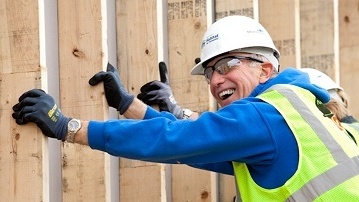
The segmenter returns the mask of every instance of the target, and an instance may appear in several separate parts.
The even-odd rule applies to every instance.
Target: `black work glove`
[[[104,82],[104,87],[105,95],[108,105],[112,107],[117,109],[120,113],[122,115],[128,109],[134,98],[135,97],[127,92],[127,91],[122,84],[121,80],[119,76],[118,70],[109,63],[108,63],[106,72],[102,71],[97,73],[89,80],[89,84],[92,86],[96,85],[101,82]]]
[[[22,94],[19,98],[19,102],[13,106],[13,112],[12,116],[16,121],[17,124],[22,125],[31,122],[35,123],[41,130],[43,134],[49,137],[58,139],[59,140],[65,141],[65,137],[67,133],[67,125],[71,118],[64,116],[52,97],[40,89],[34,89],[26,92]]]
[[[162,111],[167,111],[173,114],[176,118],[181,119],[183,118],[183,111],[181,107],[177,103],[173,95],[169,82],[167,68],[166,64],[163,62],[159,62],[159,69],[161,81],[156,80],[149,82],[142,86],[140,90],[142,92],[137,95],[137,98],[141,100],[148,105],[158,105],[161,112]]]

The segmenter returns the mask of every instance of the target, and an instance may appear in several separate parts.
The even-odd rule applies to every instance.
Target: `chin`
[[[229,100],[225,100],[217,104],[221,107],[224,107],[232,103],[232,101],[229,102]]]

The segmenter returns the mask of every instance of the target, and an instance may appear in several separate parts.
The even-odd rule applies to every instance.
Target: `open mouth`
[[[231,96],[234,92],[236,90],[232,89],[228,89],[219,93],[219,98],[222,100],[224,100]]]

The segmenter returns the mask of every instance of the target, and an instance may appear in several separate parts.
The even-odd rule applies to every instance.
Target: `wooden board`
[[[59,42],[60,89],[60,99],[62,111],[68,116],[75,117],[84,120],[88,120],[93,119],[102,120],[106,118],[108,112],[106,103],[103,96],[103,88],[101,85],[97,87],[92,87],[88,84],[88,80],[96,73],[102,70],[107,62],[103,50],[101,11],[102,6],[101,1],[90,0],[83,0],[79,1],[58,1]],[[88,147],[69,143],[65,143],[63,147],[63,175],[62,184],[64,201],[106,201],[105,173],[105,153],[92,150]]]
[[[120,201],[161,201],[160,186],[161,178],[161,174],[159,171],[159,166],[154,164],[152,165],[143,166],[127,167],[121,167],[120,174]]]
[[[167,5],[168,13],[168,34],[169,72],[170,82],[176,99],[181,106],[196,111],[208,111],[209,106],[208,102],[209,96],[208,86],[203,76],[191,76],[190,72],[195,64],[194,59],[200,56],[200,42],[207,26],[206,21],[206,0],[192,1],[169,0]]]
[[[216,0],[215,3],[215,21],[224,17],[232,15],[241,15],[253,18],[254,17],[253,0],[229,0],[225,1],[221,0]]]
[[[218,197],[220,202],[232,202],[235,197],[236,197],[237,193],[235,181],[233,176],[221,174],[218,178],[219,189],[218,190]]]
[[[157,9],[156,0],[144,1],[139,1],[121,0],[116,2],[117,38],[117,53],[119,72],[124,85],[130,93],[137,95],[140,91],[141,86],[150,81],[155,80],[159,80],[158,62],[157,31]],[[159,164],[120,158],[120,201],[147,201],[151,199],[157,199],[155,201],[160,201],[161,195],[161,165]],[[150,180],[154,177],[159,180]],[[166,197],[164,192],[162,197]]]
[[[0,107],[1,116],[0,123],[2,130],[2,134],[0,138],[0,182],[1,187],[0,193],[0,197],[12,201],[41,201],[43,198],[43,174],[42,167],[43,149],[42,145],[46,143],[40,130],[33,124],[29,124],[22,126],[18,126],[12,118],[12,106],[16,103],[19,96],[30,88],[40,88],[40,70],[32,72],[16,72],[16,68],[14,68],[14,74],[2,74],[0,88],[2,101]],[[19,83],[13,81],[21,81],[21,85],[16,85]],[[37,64],[28,65],[23,65],[30,67]],[[32,79],[37,77],[39,80]]]
[[[0,125],[2,131],[0,137],[0,196],[1,200],[12,201],[39,201],[46,200],[43,190],[43,173],[42,166],[43,164],[44,150],[46,143],[40,130],[33,124],[28,124],[24,126],[17,125],[11,116],[12,112],[12,106],[17,103],[19,96],[24,92],[32,88],[41,88],[44,84],[41,75],[41,71],[39,57],[39,26],[38,5],[37,1],[26,2],[6,0],[0,0],[0,95],[1,99],[0,108]]]
[[[172,168],[172,202],[193,201],[204,201],[209,202],[213,200],[211,193],[211,179],[210,172],[197,169],[189,167],[186,165],[173,165]]]
[[[195,111],[209,111],[209,95],[208,86],[203,76],[191,76],[190,72],[195,64],[194,61],[200,54],[200,46],[203,34],[207,27],[206,18],[206,0],[193,1],[177,0],[167,0],[168,22],[168,43],[170,83],[176,99],[180,106],[191,109]],[[182,165],[172,165],[172,201],[210,201],[211,197],[210,193],[211,187],[210,173]]]
[[[137,95],[140,91],[140,87],[144,84],[155,79],[159,79],[158,63],[157,58],[158,51],[157,42],[157,27],[156,23],[157,19],[156,6],[156,0],[142,1],[136,1],[122,0],[116,2],[117,14],[117,44],[119,72],[124,84],[131,94]]]
[[[296,58],[296,41],[296,37],[295,4],[295,0],[275,0],[275,6],[273,6],[274,2],[273,0],[258,0],[258,4],[259,22],[264,26],[271,36],[273,40],[275,45],[281,54],[280,59],[280,71],[288,67],[296,67],[297,63]]]
[[[339,23],[339,45],[340,83],[350,97],[349,106],[350,111],[354,117],[359,118],[359,106],[355,103],[359,103],[359,98],[357,95],[357,91],[359,84],[359,70],[358,66],[359,62],[359,22],[358,1],[354,0],[348,0],[346,1],[339,1],[339,15],[338,19]]]
[[[305,0],[301,0],[300,3],[300,25],[301,47],[301,67],[308,67],[315,68],[325,73],[334,79],[334,75],[335,71],[334,66],[334,12],[333,3],[330,3],[326,0],[319,0],[315,1]]]

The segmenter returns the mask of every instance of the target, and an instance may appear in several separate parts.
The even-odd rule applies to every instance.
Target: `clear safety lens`
[[[236,59],[230,58],[224,58],[219,61],[213,66],[206,67],[204,74],[208,83],[211,79],[213,75],[214,71],[217,71],[218,73],[223,75],[229,72],[231,68],[235,67],[240,65],[240,60],[235,58]]]
[[[210,82],[214,72],[215,71],[222,75],[224,75],[228,73],[233,67],[237,67],[240,66],[241,62],[241,61],[239,60],[244,59],[250,60],[262,63],[264,61],[261,61],[257,59],[249,57],[239,56],[228,56],[230,57],[225,57],[219,60],[212,66],[207,66],[204,71],[204,74],[206,79],[209,84]]]

